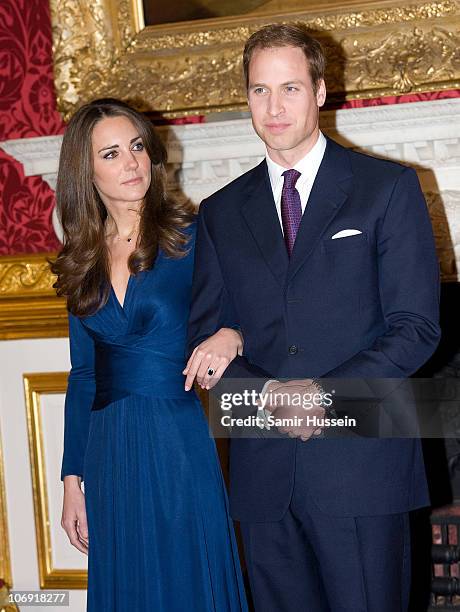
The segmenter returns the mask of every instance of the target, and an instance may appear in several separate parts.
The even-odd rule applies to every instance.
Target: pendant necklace
[[[134,234],[137,228],[136,229],[136,225],[131,231],[126,238],[123,238],[118,235],[115,235],[115,239],[120,242],[124,242],[125,240],[128,244],[129,243],[131,242],[133,238],[133,234]],[[108,237],[112,234],[107,234],[106,237]]]

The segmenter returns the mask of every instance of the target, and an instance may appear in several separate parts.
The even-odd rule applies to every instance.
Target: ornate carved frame
[[[301,21],[314,30],[325,45],[329,59],[328,76],[329,101],[456,88],[460,87],[460,0],[413,0],[406,6],[398,0],[339,0],[324,7],[312,0],[308,8],[295,12],[194,21],[162,26],[144,26],[142,0],[51,0],[54,46],[54,66],[59,108],[66,118],[80,102],[108,95],[132,100],[139,108],[173,116],[246,108],[241,71],[241,51],[246,38],[264,23],[291,21]]]
[[[52,255],[40,254],[0,257],[0,340],[24,338],[62,337],[68,335],[67,313],[64,299],[56,297],[56,293],[52,286],[55,280],[49,269],[48,258]]]

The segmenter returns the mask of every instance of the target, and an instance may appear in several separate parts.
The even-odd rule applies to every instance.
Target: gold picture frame
[[[407,6],[396,0],[331,0],[326,4],[307,0],[298,10],[285,13],[253,14],[144,27],[142,0],[51,0],[55,81],[59,109],[67,119],[79,104],[94,98],[110,96],[129,100],[140,109],[170,117],[246,108],[241,66],[241,53],[245,41],[251,33],[265,23],[298,21],[304,23],[323,41],[328,57],[328,102],[335,103],[354,98],[369,98],[413,92],[435,91],[460,87],[460,65],[457,51],[460,46],[460,0],[412,0]]]
[[[53,372],[49,373],[36,373],[23,375],[27,416],[27,421],[33,493],[40,589],[87,589],[87,570],[73,569],[57,569],[53,567],[49,511],[48,489],[46,479],[43,433],[40,400],[42,394],[61,394],[66,393],[68,374],[64,372]]]

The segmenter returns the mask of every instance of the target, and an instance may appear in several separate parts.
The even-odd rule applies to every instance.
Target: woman
[[[185,340],[193,260],[193,212],[170,199],[165,192],[165,150],[147,119],[123,103],[113,100],[100,100],[84,106],[72,117],[63,140],[56,193],[57,205],[65,237],[64,246],[52,268],[57,275],[56,292],[67,297],[72,368],[66,397],[64,451],[61,477],[64,482],[63,526],[73,546],[88,554],[88,611],[229,612],[247,610],[232,525],[228,515],[226,495],[213,441],[209,437],[206,421],[194,391],[184,391]],[[235,330],[224,328],[206,342],[206,360],[213,371],[233,358],[241,348],[241,338]]]

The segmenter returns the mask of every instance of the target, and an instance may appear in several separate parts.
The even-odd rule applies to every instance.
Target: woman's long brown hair
[[[129,119],[137,129],[152,164],[152,179],[140,211],[139,235],[135,249],[129,257],[128,266],[131,273],[135,274],[152,268],[160,248],[170,257],[181,257],[186,253],[187,237],[183,230],[193,221],[193,210],[191,205],[179,204],[166,194],[166,151],[149,120],[126,104],[118,100],[106,99],[92,102],[81,107],[70,120],[63,139],[60,157],[56,193],[57,210],[64,234],[64,245],[57,258],[51,265],[52,272],[58,276],[55,286],[58,296],[66,296],[68,310],[77,317],[93,314],[107,302],[110,292],[110,264],[105,232],[106,209],[93,183],[92,134],[95,126],[102,118],[123,116]]]

